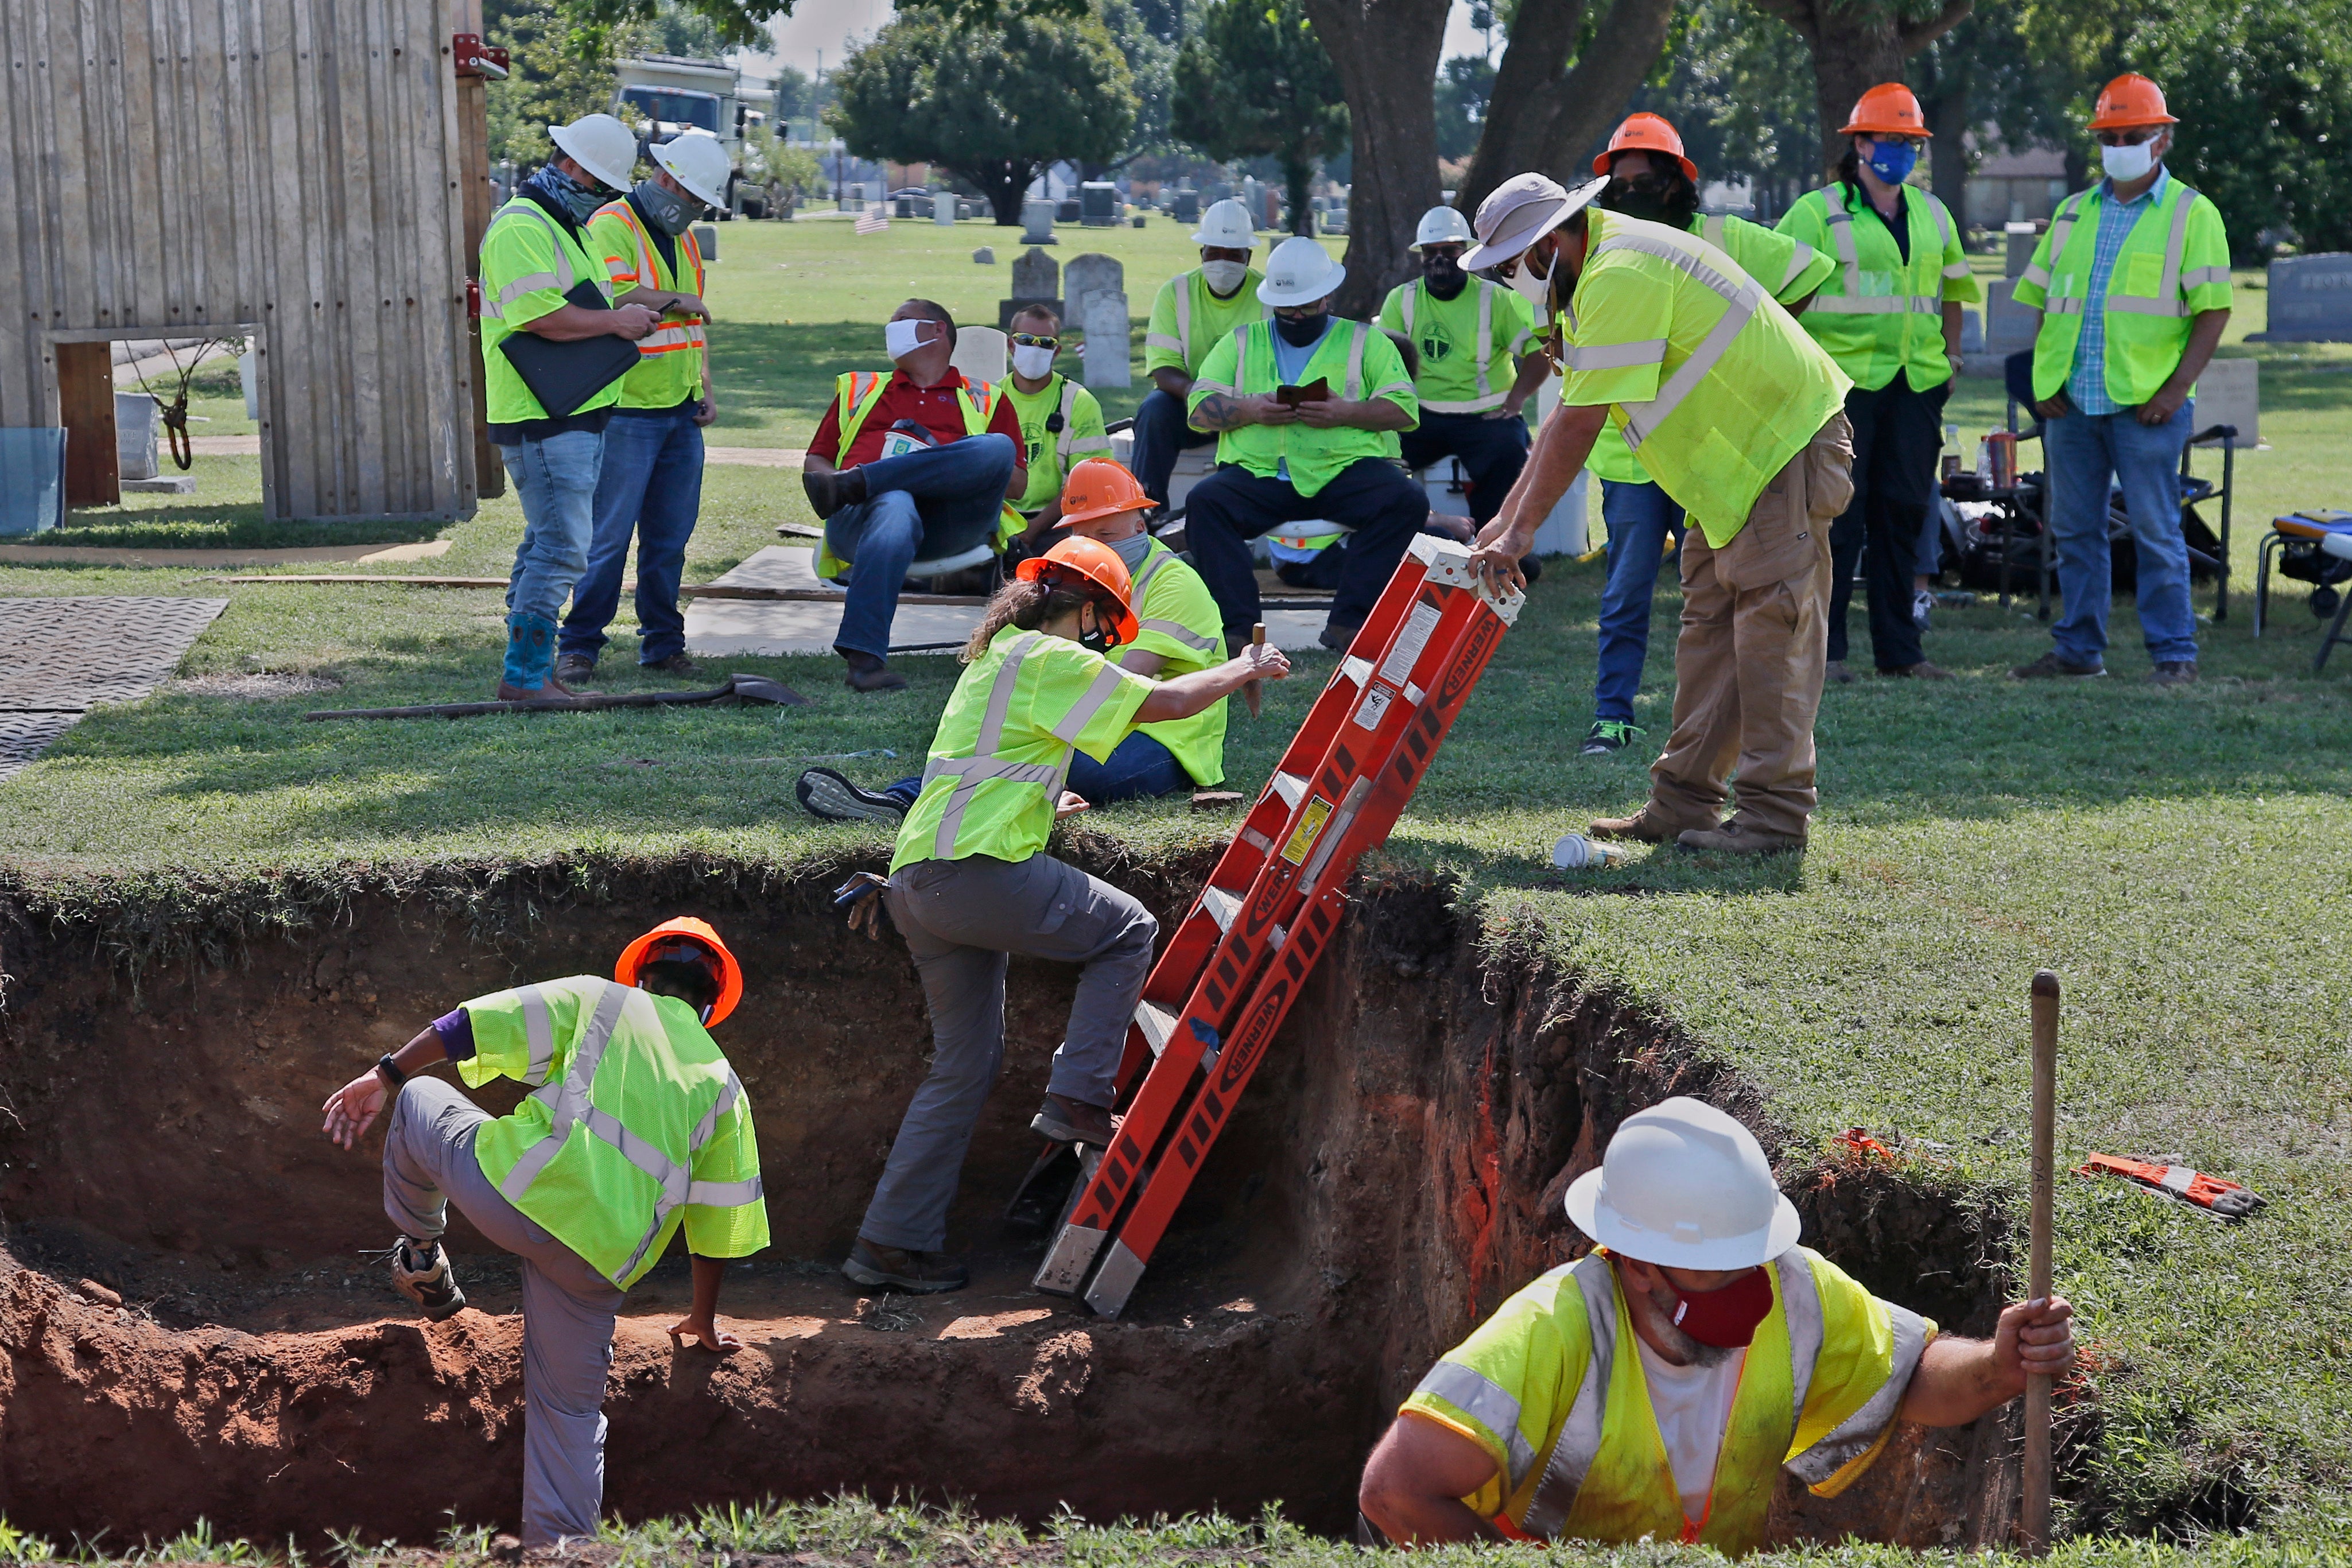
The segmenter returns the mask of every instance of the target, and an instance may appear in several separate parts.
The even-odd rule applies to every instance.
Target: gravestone
[[[1241,199],[1254,227],[1265,227],[1265,216],[1266,208],[1265,189],[1260,182],[1253,177],[1244,179],[1241,194]]]
[[[2243,451],[2258,446],[2259,362],[2252,358],[2232,357],[2211,360],[2194,389],[2193,433],[2201,433],[2217,426],[2234,426],[2237,433],[2230,444]]]
[[[951,226],[958,220],[958,199],[952,192],[938,192],[932,196],[932,214],[934,224],[944,226]]]
[[[974,251],[972,257],[974,263],[982,265],[992,265],[996,262],[992,247],[982,246]]]
[[[1080,188],[1080,221],[1085,226],[1102,227],[1117,226],[1121,216],[1122,205],[1116,185],[1109,182],[1085,182]]]
[[[2248,342],[2352,342],[2352,253],[2337,252],[2272,260],[2268,269],[2268,321],[2265,331],[2249,334]]]
[[[1068,305],[1071,326],[1077,326],[1090,318],[1090,300],[1096,292],[1124,292],[1123,267],[1116,258],[1100,253],[1086,253],[1072,258],[1063,273],[1061,291]]]
[[[715,224],[703,223],[691,226],[696,245],[705,263],[716,263],[719,259],[718,231]]]
[[[1978,309],[1963,307],[1960,338],[1960,352],[1965,356],[1982,354],[1984,351],[1984,334],[1982,314]]]
[[[2023,273],[2030,262],[2039,239],[2036,225],[2030,222],[2015,222],[2005,225],[2005,239],[2004,277],[2013,279]]]
[[[1234,185],[1226,182],[1215,182],[1198,193],[1202,203],[1205,206],[1234,196],[1235,193]]]
[[[1202,204],[1201,192],[1181,188],[1174,194],[1171,217],[1178,223],[1195,225],[1200,221]]]
[[[1116,289],[1098,289],[1087,296],[1077,310],[1085,333],[1083,380],[1089,388],[1126,387],[1131,385],[1131,329],[1127,295]]]
[[[1023,203],[1023,243],[1034,246],[1054,244],[1055,204],[1046,200],[1032,198]]]
[[[120,480],[152,479],[160,474],[159,456],[160,406],[154,398],[144,393],[128,394],[119,392],[114,395],[118,475]]]
[[[1012,262],[1012,297],[1000,301],[999,331],[1009,331],[1013,313],[1032,304],[1045,304],[1055,310],[1057,315],[1065,314],[1059,290],[1061,268],[1052,257],[1034,247]]]
[[[1082,221],[1081,205],[1076,197],[1066,197],[1055,203],[1055,222],[1060,223],[1076,224]]]

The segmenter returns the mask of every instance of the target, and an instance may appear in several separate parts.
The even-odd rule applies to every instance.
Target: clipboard
[[[530,393],[550,417],[563,417],[577,413],[584,405],[639,363],[640,353],[635,342],[609,334],[562,342],[520,329],[504,337],[499,346]],[[565,294],[565,302],[591,310],[610,310],[610,305],[592,281],[583,279]]]

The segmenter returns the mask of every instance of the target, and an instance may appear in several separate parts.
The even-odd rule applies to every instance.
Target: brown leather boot
[[[1589,827],[1591,837],[1603,840],[1629,840],[1654,844],[1661,844],[1673,840],[1681,830],[1661,822],[1646,805],[1630,817],[1593,819]]]
[[[1767,832],[1748,827],[1736,818],[1717,828],[1687,830],[1678,835],[1676,840],[1681,847],[1694,850],[1754,856],[1804,850],[1807,840],[1802,837]]]

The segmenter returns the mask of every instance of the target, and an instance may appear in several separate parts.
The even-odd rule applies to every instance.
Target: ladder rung
[[[1139,1000],[1134,1020],[1141,1028],[1155,1059],[1161,1055],[1176,1026],[1177,1015],[1148,1000]]]
[[[1264,855],[1271,855],[1275,849],[1271,840],[1254,829],[1244,826],[1237,836],[1241,841],[1248,844]]]
[[[1272,786],[1291,807],[1296,807],[1307,791],[1307,781],[1291,773],[1279,771],[1273,775]]]
[[[1241,900],[1237,894],[1209,885],[1203,889],[1201,898],[1202,904],[1222,930],[1229,931],[1234,915],[1240,907]]]

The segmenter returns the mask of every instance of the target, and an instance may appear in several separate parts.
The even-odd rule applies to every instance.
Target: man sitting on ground
[[[1108,456],[1110,445],[1100,405],[1093,393],[1053,369],[1060,343],[1060,318],[1049,305],[1033,304],[1018,311],[1010,321],[1011,374],[1009,395],[1023,435],[1028,489],[1013,504],[1027,522],[1020,542],[1024,554],[1042,554],[1061,520],[1064,485],[1072,468],[1088,458]]]
[[[1414,427],[1419,405],[1402,359],[1387,336],[1369,323],[1334,319],[1329,304],[1347,272],[1315,239],[1300,235],[1276,247],[1257,295],[1275,317],[1236,329],[1208,355],[1190,397],[1193,428],[1219,432],[1218,471],[1192,490],[1187,502],[1188,541],[1199,571],[1221,609],[1229,647],[1247,640],[1261,603],[1248,542],[1287,522],[1320,518],[1349,527],[1351,542],[1321,643],[1344,651],[1430,512],[1426,494],[1391,460],[1396,434]]]
[[[804,490],[826,531],[815,562],[817,575],[833,581],[847,571],[847,601],[835,647],[849,666],[845,683],[860,692],[901,689],[906,679],[886,665],[898,596],[911,563],[964,553],[998,535],[1007,501],[1027,490],[1020,424],[1009,399],[987,382],[971,382],[950,365],[958,331],[948,310],[935,302],[913,298],[894,311],[885,332],[895,368],[889,375],[852,372],[838,377],[836,397],[817,428],[803,467]]]
[[[1244,203],[1229,198],[1211,205],[1192,238],[1200,248],[1201,266],[1171,279],[1159,289],[1147,325],[1145,369],[1155,388],[1140,403],[1133,420],[1134,472],[1156,504],[1168,506],[1170,478],[1179,452],[1207,445],[1214,437],[1193,428],[1187,418],[1192,383],[1211,351],[1240,326],[1265,318],[1266,310],[1253,290],[1264,276],[1249,264],[1255,240],[1252,219]]]

